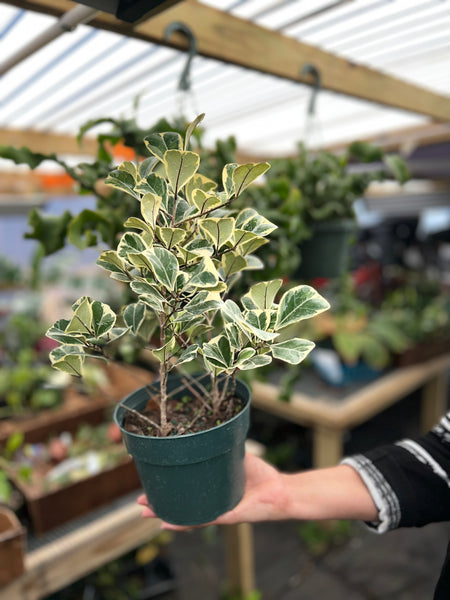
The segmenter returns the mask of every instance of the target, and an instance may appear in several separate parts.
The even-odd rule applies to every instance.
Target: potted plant
[[[362,197],[371,182],[393,178],[402,183],[408,179],[408,172],[404,161],[397,155],[386,155],[380,147],[356,141],[341,155],[326,151],[312,152],[300,144],[297,156],[272,160],[272,167],[266,178],[266,182],[262,187],[250,189],[247,193],[256,204],[259,211],[280,226],[276,236],[278,254],[282,259],[283,274],[305,279],[320,277],[336,277],[347,269],[348,246],[357,229],[354,208],[355,200]],[[279,267],[279,263],[273,255],[272,262]]]
[[[115,416],[128,450],[133,456],[150,503],[161,518],[174,523],[193,525],[210,521],[231,508],[240,500],[244,487],[243,456],[249,417],[250,391],[236,376],[238,372],[267,365],[275,358],[297,365],[315,345],[307,340],[296,338],[278,341],[279,334],[285,327],[326,310],[330,304],[308,285],[295,286],[277,299],[282,280],[259,282],[240,298],[240,305],[229,297],[233,284],[244,270],[260,267],[260,262],[252,253],[264,243],[275,226],[251,207],[234,212],[230,204],[242,191],[269,168],[268,163],[228,164],[223,168],[223,191],[218,191],[215,182],[198,173],[199,154],[187,150],[190,136],[204,115],[200,115],[187,129],[184,141],[179,133],[152,134],[144,139],[151,156],[139,164],[126,162],[108,176],[107,183],[126,191],[140,202],[141,216],[127,219],[125,227],[134,230],[123,233],[116,250],[105,250],[96,261],[116,279],[128,284],[135,296],[118,315],[107,305],[87,297],[79,298],[73,306],[73,317],[57,321],[47,334],[61,344],[50,355],[55,368],[80,376],[86,357],[106,357],[109,345],[127,332],[144,337],[159,365],[159,383],[138,389],[117,406]],[[149,325],[152,320],[157,320],[159,335],[156,339]]]

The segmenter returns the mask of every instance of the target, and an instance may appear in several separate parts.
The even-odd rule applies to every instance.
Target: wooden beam
[[[411,112],[426,115],[440,121],[450,121],[450,97],[440,95],[332,54],[279,33],[192,0],[186,0],[150,19],[133,26],[119,21],[113,16],[102,13],[90,23],[95,27],[106,29],[152,42],[186,49],[186,39],[180,34],[174,35],[169,45],[164,39],[164,32],[167,25],[174,21],[180,21],[189,26],[196,38],[200,55],[301,83],[312,83],[311,79],[300,75],[303,66],[308,63],[312,64],[320,71],[323,89]],[[10,0],[7,4],[60,16],[76,4],[65,0]]]
[[[78,144],[75,136],[52,133],[48,133],[27,129],[25,130],[0,128],[0,146],[5,145],[11,145],[18,148],[24,146],[35,152],[46,154],[54,153],[59,156],[66,154],[71,155],[96,155],[97,149],[97,143],[95,139],[87,137],[82,140],[82,145]]]

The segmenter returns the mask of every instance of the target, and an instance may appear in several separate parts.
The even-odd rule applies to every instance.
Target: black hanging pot
[[[237,380],[235,393],[244,403],[244,408],[230,420],[211,429],[195,433],[177,436],[157,437],[138,435],[125,430],[122,425],[127,409],[118,404],[114,413],[114,419],[120,428],[125,446],[134,460],[139,476],[150,506],[160,518],[173,524],[191,526],[207,523],[235,507],[243,496],[245,482],[244,461],[245,443],[249,425],[250,389],[242,382]],[[153,393],[158,392],[159,382],[138,389],[123,400],[122,404],[141,412],[149,399],[149,388]],[[180,387],[180,376],[173,376],[168,379],[168,393]],[[182,397],[187,393],[183,389],[173,398]]]

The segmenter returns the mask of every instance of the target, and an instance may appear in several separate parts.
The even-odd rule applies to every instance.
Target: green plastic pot
[[[244,408],[232,419],[209,430],[180,436],[164,437],[143,436],[127,432],[122,426],[126,409],[120,405],[115,408],[114,419],[121,430],[123,441],[136,466],[141,483],[150,505],[158,517],[173,524],[191,526],[204,524],[212,521],[222,514],[234,508],[242,498],[245,484],[244,459],[245,453],[245,442],[249,425],[250,389],[242,382],[237,380],[236,395],[245,402]],[[156,393],[160,384],[156,383],[139,389],[123,399],[122,404],[139,411],[143,410],[149,398],[149,388]],[[175,376],[168,379],[168,392],[180,387],[180,376]],[[181,391],[175,397],[182,397],[187,392]]]
[[[315,224],[312,228],[313,234],[311,238],[302,243],[300,247],[301,253],[301,263],[297,274],[298,278],[311,279],[319,277],[330,278],[338,277],[348,270],[348,264],[349,248],[352,237],[356,230],[356,225],[353,220],[344,220],[326,221]]]

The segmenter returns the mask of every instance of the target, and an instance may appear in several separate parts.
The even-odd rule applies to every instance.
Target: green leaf
[[[266,238],[244,230],[236,228],[234,234],[235,242],[235,246],[237,251],[244,256],[246,256],[256,251],[260,247],[268,243],[268,241]]]
[[[270,341],[278,337],[278,334],[265,331],[256,327],[243,316],[237,304],[231,300],[226,300],[221,307],[222,314],[231,322],[237,325],[246,332],[254,335],[264,341]]]
[[[62,371],[71,375],[80,376],[82,375],[85,353],[82,345],[68,345],[64,344],[51,351],[49,355],[52,366],[58,370]]]
[[[242,191],[256,179],[263,174],[270,168],[270,164],[266,162],[262,163],[250,163],[239,166],[233,170],[232,177],[236,197],[240,195]]]
[[[246,259],[236,252],[230,251],[232,252],[228,252],[222,256],[222,267],[225,279],[227,279],[234,274],[238,273],[245,269],[247,265]]]
[[[38,240],[42,245],[45,255],[51,255],[64,247],[69,224],[72,220],[72,216],[70,212],[66,210],[61,216],[47,215],[43,213],[38,209],[32,209],[28,218],[28,223],[33,231],[25,233],[25,238]]]
[[[112,250],[107,250],[109,251],[102,252],[98,259],[97,258],[96,264],[109,271],[114,273],[118,273],[123,274],[126,272],[125,265],[122,259],[118,256],[117,252]]]
[[[99,233],[103,240],[110,240],[113,233],[113,224],[101,214],[97,211],[85,209],[73,218],[69,224],[67,229],[69,242],[81,249],[94,246],[99,243]]]
[[[305,339],[297,338],[293,338],[288,340],[271,345],[270,347],[274,358],[285,361],[290,364],[299,364],[309,353],[315,346],[313,342]]]
[[[233,241],[235,222],[234,218],[207,218],[200,221],[200,228],[207,239],[211,240],[215,247],[219,249],[228,242]]]
[[[228,338],[222,335],[215,338],[209,342],[204,344],[201,349],[202,353],[208,361],[216,367],[223,369],[229,369],[232,365],[233,353]]]
[[[184,150],[187,150],[189,145],[190,138],[193,132],[198,125],[203,119],[206,113],[202,113],[196,117],[196,119],[189,124],[186,130],[184,146]]]
[[[184,308],[191,315],[197,316],[202,315],[211,310],[215,310],[219,308],[221,304],[221,302],[218,295],[211,293],[207,291],[199,291],[188,303]]]
[[[152,228],[146,223],[142,220],[136,217],[130,217],[125,221],[124,226],[125,228],[129,228],[136,229],[147,232],[148,233],[152,233]]]
[[[93,319],[92,302],[90,298],[84,296],[77,301],[73,306],[74,314],[66,329],[66,333],[70,333],[72,332],[81,334],[85,336],[92,335],[93,333]]]
[[[133,334],[137,334],[138,331],[144,320],[145,316],[145,308],[144,304],[140,303],[135,303],[127,306],[124,311],[123,316],[125,324],[130,328]]]
[[[143,160],[139,165],[139,177],[142,179],[146,179],[150,175],[158,161],[156,157],[154,155]]]
[[[70,322],[70,321],[66,319],[62,319],[55,322],[53,326],[49,328],[46,334],[47,337],[56,341],[62,344],[79,344],[80,340],[80,336],[75,334],[71,335],[67,334],[66,330]]]
[[[384,157],[384,161],[391,171],[397,181],[403,184],[410,179],[410,173],[408,169],[407,164],[400,156],[396,155],[388,155]]]
[[[240,166],[236,163],[229,163],[224,166],[222,173],[222,183],[228,200],[234,195],[235,191],[233,176],[234,171]]]
[[[140,235],[134,232],[127,232],[123,234],[123,235],[118,245],[117,250],[117,255],[121,258],[127,258],[129,254],[133,254],[144,252],[147,248]]]
[[[141,202],[141,212],[144,219],[154,229],[156,226],[158,214],[162,204],[162,200],[161,197],[151,193],[147,193],[142,197]]]
[[[312,317],[330,308],[329,303],[312,287],[305,285],[300,285],[289,290],[283,295],[280,301],[275,330],[278,330],[287,326],[308,318]]]
[[[137,199],[141,198],[140,197],[139,193],[135,192],[134,188],[135,186],[135,181],[132,175],[125,171],[121,171],[117,169],[111,172],[105,179],[104,183],[122,191],[132,196]]]
[[[158,227],[157,232],[158,237],[163,243],[165,247],[169,250],[175,246],[179,245],[185,238],[187,234],[184,230],[180,228]]]
[[[272,308],[276,295],[281,287],[282,283],[282,279],[278,279],[265,282],[260,282],[252,286],[247,294],[241,300],[246,308],[258,308],[263,310]]]
[[[196,172],[199,166],[200,159],[197,154],[189,151],[169,150],[164,154],[164,162],[166,169],[167,176],[171,186],[175,193],[178,193]]]
[[[182,150],[182,139],[179,133],[173,132],[167,132],[165,133],[154,133],[144,138],[144,142],[148,150],[161,161],[163,161],[165,153],[169,150],[173,149],[178,150]]]
[[[194,189],[191,200],[200,213],[203,213],[219,206],[222,204],[221,199],[214,194],[210,194],[201,189]]]
[[[211,192],[217,188],[217,183],[205,176],[197,172],[188,182],[185,188],[186,197],[191,205],[193,202],[193,195],[195,190],[199,189],[206,193]]]
[[[272,362],[272,357],[266,353],[261,355],[257,355],[243,362],[239,366],[239,370],[250,370],[266,366]]]
[[[165,179],[156,173],[152,173],[144,180],[143,180],[136,186],[135,191],[136,191],[144,195],[148,193],[153,194],[161,198],[163,207],[166,208],[167,206],[167,202],[168,192],[167,183]]]
[[[109,332],[114,327],[116,320],[116,316],[113,310],[107,304],[97,301],[93,301],[91,306],[92,312],[92,324],[94,335],[94,337],[100,337]]]
[[[208,257],[204,257],[198,265],[193,270],[190,278],[188,282],[189,285],[199,288],[208,288],[215,287],[219,282],[219,276],[212,260]]]
[[[138,179],[138,170],[136,164],[130,161],[126,161],[124,162],[118,166],[118,171],[123,171],[131,175],[135,183]]]
[[[170,252],[164,248],[154,247],[154,248],[143,253],[150,263],[151,267],[156,279],[165,287],[170,291],[174,291],[177,277],[179,271],[178,262],[175,256]]]
[[[48,160],[58,161],[54,153],[48,155],[32,152],[29,148],[25,147],[17,148],[13,146],[8,146],[2,145],[0,148],[0,157],[6,159],[12,160],[16,164],[27,164],[32,169],[34,169],[40,165],[43,161]]]
[[[178,366],[184,363],[189,362],[195,359],[197,356],[199,348],[198,344],[193,344],[189,346],[184,350],[182,352],[178,357],[178,358],[175,364]]]
[[[178,347],[175,337],[172,337],[165,345],[158,349],[152,350],[152,354],[161,362],[168,362],[175,352]]]
[[[267,219],[252,208],[246,208],[239,212],[236,218],[236,228],[245,230],[262,237],[269,235],[277,226],[272,223]]]

